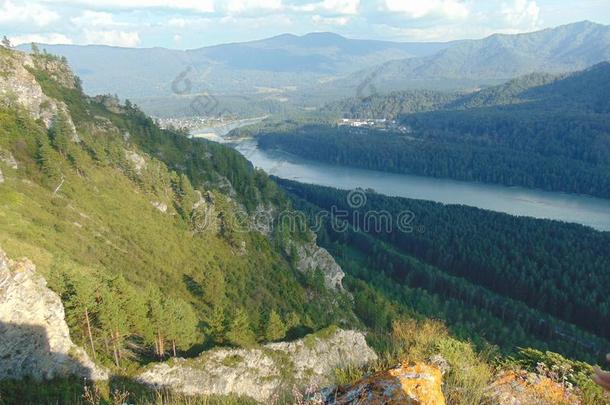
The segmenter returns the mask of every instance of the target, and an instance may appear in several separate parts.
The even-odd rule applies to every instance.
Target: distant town
[[[183,117],[161,118],[155,118],[156,123],[162,128],[167,129],[171,128],[184,130],[190,132],[200,130],[206,128],[211,128],[223,126],[231,123],[238,119],[236,116],[207,117],[205,116],[194,116],[192,117]]]
[[[411,127],[399,124],[396,120],[380,119],[359,119],[343,118],[336,123],[340,126],[347,126],[355,128],[366,128],[377,129],[383,131],[392,131],[407,134],[412,132]]]

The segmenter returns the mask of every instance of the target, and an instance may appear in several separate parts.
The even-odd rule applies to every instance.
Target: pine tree
[[[268,318],[265,332],[265,336],[266,340],[271,342],[280,340],[284,338],[286,334],[286,326],[282,320],[275,310],[272,310]]]
[[[149,323],[149,327],[145,334],[145,339],[150,343],[154,344],[156,355],[160,358],[164,357],[165,351],[164,343],[165,341],[165,336],[166,318],[163,306],[163,297],[158,288],[154,288],[150,287],[147,293],[147,319]]]
[[[97,357],[93,334],[93,326],[98,315],[99,307],[97,298],[100,288],[100,283],[89,275],[85,275],[78,273],[69,275],[65,275],[65,280],[66,288],[62,296],[66,313],[66,317],[70,327],[82,329],[90,347],[93,358]]]
[[[36,155],[35,157],[40,169],[44,176],[45,184],[49,187],[56,187],[61,178],[63,177],[61,167],[60,158],[45,139],[38,142]]]
[[[70,137],[70,130],[67,121],[67,119],[64,114],[60,114],[56,116],[51,126],[48,131],[48,135],[52,146],[56,150],[65,157],[66,157],[69,151]]]
[[[183,350],[187,349],[198,340],[197,321],[197,317],[190,304],[178,299],[167,298],[163,304],[165,315],[167,321],[165,329],[165,334],[167,338],[172,344],[172,352],[174,357],[176,357],[177,348]]]
[[[213,308],[211,313],[207,320],[206,334],[211,338],[214,343],[223,343],[223,339],[225,331],[225,317],[224,308],[220,305],[215,305]]]
[[[253,346],[256,342],[255,336],[251,328],[250,322],[247,314],[243,309],[239,308],[236,311],[231,321],[226,335],[228,342],[236,346],[247,347]]]
[[[6,47],[4,48],[10,49],[12,46],[10,40],[5,36],[3,36],[2,41],[2,46]]]
[[[109,339],[112,346],[114,360],[117,367],[120,367],[121,349],[123,344],[123,340],[129,331],[128,324],[127,314],[122,303],[122,299],[113,289],[108,289],[103,292],[100,305],[100,321],[105,333],[107,339]]]

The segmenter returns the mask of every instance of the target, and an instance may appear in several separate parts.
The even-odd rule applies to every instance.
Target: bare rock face
[[[350,386],[341,387],[326,394],[325,404],[334,405],[360,404],[379,405],[445,405],[445,399],[441,389],[442,383],[441,371],[433,366],[419,363],[413,366],[405,364],[393,369],[372,375]]]
[[[76,375],[92,380],[108,379],[107,371],[96,366],[82,349],[73,344],[70,338],[68,327],[65,321],[64,309],[59,296],[47,288],[45,279],[36,274],[34,265],[28,259],[15,262],[8,259],[4,252],[0,249],[0,379],[19,379],[28,376],[38,379],[48,379],[70,375]]]
[[[199,358],[190,360],[178,359],[155,365],[138,377],[139,382],[159,388],[167,388],[189,395],[201,394],[206,395],[222,395],[233,394],[250,397],[263,403],[268,403],[285,390],[291,391],[294,387],[301,388],[315,386],[320,387],[332,384],[333,370],[338,367],[363,365],[378,358],[368,346],[362,333],[354,331],[337,330],[329,336],[320,336],[312,335],[297,341],[268,344],[259,348],[247,349],[219,349],[204,353]]]
[[[35,77],[27,68],[36,66],[33,56],[17,51],[5,51],[0,54],[0,77],[0,98],[3,98],[5,103],[15,103],[25,108],[36,119],[41,119],[48,128],[58,114],[62,114],[66,117],[69,127],[73,129],[72,138],[78,142],[78,138],[67,107],[64,103],[59,102],[45,95]],[[47,62],[52,70],[46,70],[53,78],[60,78],[60,83],[71,83],[74,87],[74,77],[71,72],[63,72],[64,77],[60,75],[60,71],[57,66],[60,62],[52,62]]]
[[[326,287],[331,290],[343,291],[342,280],[345,274],[341,268],[336,262],[330,253],[325,249],[318,246],[314,236],[311,242],[302,244],[294,243],[297,255],[297,269],[304,273],[310,273],[319,270],[323,273]]]

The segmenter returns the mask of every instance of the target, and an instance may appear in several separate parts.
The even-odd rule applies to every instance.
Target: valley
[[[498,4],[499,13],[474,2],[433,2],[425,6],[386,1],[373,10],[362,2],[202,2],[100,4],[39,2],[30,10],[0,0],[0,23],[23,14],[20,25],[54,30],[55,34],[9,27],[0,47],[0,405],[414,405],[610,405],[610,373],[603,372],[610,341],[610,25],[564,18],[553,26],[521,23],[539,12],[537,1]],[[305,29],[310,25],[337,28],[343,35]],[[503,28],[475,28],[493,19]],[[248,27],[228,32],[239,21]],[[195,38],[203,29],[210,38]]]

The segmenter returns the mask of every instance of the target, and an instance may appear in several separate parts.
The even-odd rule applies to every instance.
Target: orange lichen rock
[[[574,405],[581,405],[580,399],[563,385],[553,381],[547,377],[524,371],[508,371],[499,375],[489,388],[489,397],[496,403],[500,405],[553,405],[557,404]]]
[[[445,405],[445,400],[441,389],[442,381],[441,372],[438,368],[421,363],[410,366],[405,363],[399,367],[372,375],[352,385],[341,387],[331,394],[328,403],[336,405],[382,405]]]

